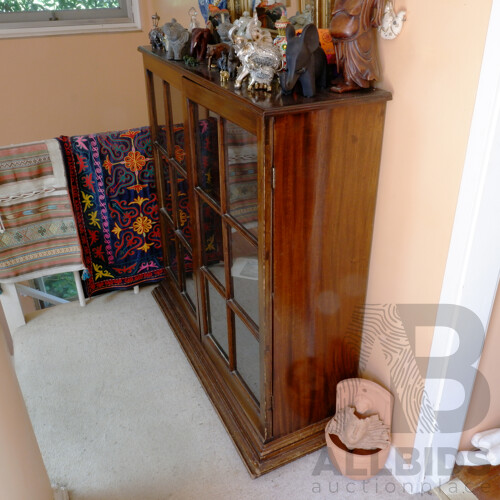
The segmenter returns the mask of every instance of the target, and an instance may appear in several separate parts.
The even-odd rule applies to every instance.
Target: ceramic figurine
[[[189,15],[191,20],[188,29],[189,33],[190,32],[194,31],[192,30],[199,27],[199,23],[197,19],[196,18],[198,14],[194,7],[191,7],[188,12]]]
[[[168,42],[167,59],[182,60],[184,55],[188,52],[189,46],[190,35],[189,31],[176,21],[176,19],[172,19],[172,21],[164,24],[163,31]]]
[[[242,17],[234,21],[233,26],[235,26],[237,29],[235,36],[246,36],[246,31],[248,23],[252,20],[252,18],[249,13],[248,11],[244,11]]]
[[[205,59],[207,50],[207,45],[215,43],[215,41],[209,28],[194,28],[191,36],[191,40],[189,53],[191,56],[196,58],[199,62]]]
[[[209,19],[211,7],[215,7],[219,9],[227,9],[227,0],[199,0],[198,2],[200,10],[205,22]]]
[[[290,22],[296,30],[304,28],[308,24],[313,23],[313,9],[311,5],[307,4],[304,8],[304,12],[297,11],[295,15],[289,18]]]
[[[342,77],[341,81],[331,87],[331,91],[341,93],[347,91],[370,87],[371,82],[379,78],[379,67],[376,49],[376,29],[381,25],[386,0],[335,0],[332,11],[332,16],[329,27],[337,56],[337,71]]]
[[[389,426],[383,423],[377,415],[372,415],[366,418],[358,418],[355,414],[355,408],[348,406],[336,412],[335,416],[332,418],[326,427],[326,432],[337,435],[344,445],[350,450],[358,449],[373,450],[386,448],[390,443],[390,437]]]
[[[227,83],[229,79],[229,72],[224,70],[220,71],[220,79],[221,83]]]
[[[224,53],[227,57],[228,52],[229,54],[230,47],[228,44],[222,43],[211,45],[207,45],[206,56],[208,60],[208,68],[210,69],[212,66],[212,60],[217,61]]]
[[[395,39],[400,33],[402,29],[404,21],[406,20],[406,11],[402,10],[396,14],[394,7],[393,0],[387,0],[383,15],[381,24],[378,29],[380,34],[382,38],[390,40]]]
[[[219,36],[222,43],[225,43],[230,44],[231,40],[229,36],[229,32],[232,27],[233,26],[231,22],[227,20],[223,21],[225,22],[219,24],[216,28],[216,30]]]
[[[301,35],[297,36],[295,30],[290,23],[286,29],[287,44],[286,49],[287,71],[280,73],[280,83],[284,94],[291,94],[299,81],[301,87],[302,93],[305,97],[310,97],[314,96],[318,87],[322,88],[326,87],[326,56],[320,45],[318,31],[314,24],[307,25],[303,30]]]
[[[158,23],[160,18],[156,12],[152,17],[153,26],[149,33],[149,38],[153,51],[157,50],[160,51],[165,51],[166,47],[165,46],[165,37],[163,31],[158,27]]]
[[[275,46],[279,48],[282,55],[283,63],[283,69],[286,69],[286,47],[287,43],[286,34],[286,27],[291,23],[284,15],[274,24],[278,31],[278,35],[275,38],[273,42]]]
[[[328,454],[332,463],[343,475],[356,480],[365,480],[375,475],[384,467],[390,451],[390,435],[394,398],[390,392],[374,382],[358,378],[352,378],[343,380],[336,385],[336,411],[335,415],[325,428],[325,436]]]
[[[282,17],[287,15],[286,8],[283,4],[275,2],[269,2],[266,0],[262,0],[256,7],[254,12],[256,12],[261,23],[263,28],[271,29],[275,29],[275,23]]]
[[[218,26],[218,25],[230,20],[229,11],[225,8],[220,8],[216,6],[211,4],[209,7],[209,16],[206,22],[211,21],[215,28]]]
[[[274,46],[268,31],[260,29],[260,23],[255,15],[252,21],[248,23],[247,30],[250,40],[243,36],[236,36],[237,25],[230,32],[236,54],[240,61],[242,66],[236,79],[235,86],[236,89],[241,88],[243,80],[249,75],[250,79],[248,90],[259,89],[271,91],[271,84],[275,74],[282,67],[282,61],[281,54],[278,48]]]

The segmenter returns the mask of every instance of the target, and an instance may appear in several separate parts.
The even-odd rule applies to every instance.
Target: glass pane
[[[224,260],[222,234],[222,223],[221,216],[210,207],[209,205],[202,201],[201,204],[201,218],[202,240],[203,263],[218,280],[223,287],[225,287]]]
[[[227,177],[228,187],[228,212],[243,225],[257,235],[258,210],[257,151],[257,137],[231,122],[225,121],[225,140],[227,147],[227,155],[228,173]]]
[[[219,204],[220,202],[219,161],[218,152],[218,142],[217,129],[218,117],[212,113],[209,115],[208,111],[201,106],[197,106],[198,112],[198,127],[196,137],[197,171],[198,185]]]
[[[197,302],[196,295],[196,291],[192,272],[193,266],[193,260],[191,254],[181,245],[180,247],[183,258],[185,284],[184,285],[184,290],[189,300],[190,304],[194,311],[196,311],[196,306]]]
[[[233,280],[233,295],[235,300],[245,311],[258,326],[259,324],[259,292],[258,269],[258,252],[257,247],[248,242],[244,237],[235,230],[231,231],[231,248],[232,262],[231,273]]]
[[[235,317],[235,328],[236,350],[236,369],[258,401],[260,398],[260,360],[259,343],[255,337],[239,318],[236,314]]]
[[[183,108],[182,106],[183,100],[182,91],[171,85],[169,87],[171,102],[170,100],[171,105],[172,121],[174,131],[178,127],[183,128],[184,124]]]
[[[177,254],[177,242],[175,236],[170,229],[167,236],[168,242],[168,256],[167,254],[168,262],[168,266],[174,277],[177,283],[179,283],[179,270]]]
[[[171,123],[173,124],[172,133],[180,129],[183,134],[183,122],[182,95],[181,91],[165,82],[154,74],[153,79],[158,129],[158,142],[167,153],[169,158],[178,157],[183,157],[184,151],[175,151],[175,148],[170,146],[171,143],[168,138],[169,131],[167,129],[166,124],[170,123],[168,119],[168,113],[172,113],[172,119]]]
[[[164,84],[162,80],[157,76],[153,74],[153,87],[155,99],[156,109],[156,113],[158,129],[158,134],[157,141],[162,147],[167,152],[167,148],[166,123],[168,123],[165,112],[164,91]]]
[[[228,330],[226,310],[226,301],[210,283],[206,279],[208,294],[208,307],[209,331],[212,335],[223,352],[228,358]]]
[[[190,212],[188,196],[188,184],[186,179],[176,172],[177,182],[176,184],[177,196],[178,224],[178,229],[180,229],[188,242],[191,244],[191,233]]]
[[[165,207],[170,217],[173,218],[172,209],[172,197],[170,177],[168,162],[162,157],[161,161],[162,163],[163,176],[165,187]]]

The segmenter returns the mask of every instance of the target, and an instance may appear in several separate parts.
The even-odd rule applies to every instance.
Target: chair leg
[[[12,283],[1,283],[2,291],[3,291],[0,297],[6,319],[11,333],[12,333],[19,327],[25,324],[25,320],[19,296],[17,292],[16,285]]]
[[[81,281],[79,271],[73,271],[75,282],[77,289],[79,301],[81,306],[83,307],[86,305],[86,301]]]

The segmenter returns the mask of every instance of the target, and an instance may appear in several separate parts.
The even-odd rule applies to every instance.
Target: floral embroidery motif
[[[136,151],[132,151],[125,157],[124,162],[125,166],[133,172],[136,172],[142,170],[146,163],[146,158],[140,153]]]
[[[133,228],[136,233],[140,235],[146,234],[151,230],[152,226],[152,220],[145,216],[139,216],[135,221],[133,224]]]

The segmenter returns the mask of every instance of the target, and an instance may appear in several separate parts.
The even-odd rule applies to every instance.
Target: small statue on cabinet
[[[158,28],[158,24],[160,18],[156,12],[152,17],[153,26],[149,33],[149,38],[151,46],[153,51],[166,51],[165,44],[165,38],[164,34],[160,28]]]
[[[228,74],[230,79],[235,79],[237,75],[237,71],[239,64],[239,60],[236,55],[234,47],[231,47],[228,53],[223,53],[219,59],[217,59],[217,65],[220,71],[226,71]]]
[[[315,95],[318,87],[322,88],[326,87],[326,68],[327,60],[324,52],[320,45],[318,30],[314,24],[308,24],[303,30],[301,35],[297,36],[295,30],[290,23],[286,28],[286,37],[287,41],[286,50],[286,55],[287,67],[286,71],[280,73],[280,83],[284,94],[291,94],[295,88],[297,83],[300,83],[302,94],[306,97],[311,97]]]
[[[268,31],[260,28],[260,22],[255,14],[254,18],[247,26],[247,32],[250,36],[250,40],[243,36],[234,35],[238,27],[234,26],[230,33],[232,39],[236,54],[242,65],[235,82],[235,89],[241,88],[243,80],[249,75],[250,79],[248,90],[257,89],[263,89],[271,92],[271,83],[275,74],[282,67],[282,59],[280,50],[273,45],[272,39]]]
[[[174,19],[172,21],[164,24],[163,31],[168,42],[167,59],[182,60],[184,55],[188,52],[189,46],[190,32]]]
[[[196,58],[199,63],[206,57],[207,49],[207,45],[216,43],[209,28],[194,28],[191,36],[191,40],[189,52],[191,56]]]
[[[227,55],[229,53],[230,47],[227,43],[219,43],[218,44],[208,45],[207,46],[206,56],[208,60],[207,65],[210,70],[212,66],[212,60],[218,61],[223,55]]]
[[[233,26],[237,28],[235,33],[234,31],[235,36],[246,36],[246,31],[248,23],[252,20],[252,18],[249,13],[248,11],[244,11],[242,16],[238,19],[234,21]]]
[[[285,5],[281,3],[273,2],[269,2],[266,0],[262,0],[255,8],[255,12],[257,13],[258,17],[262,24],[263,28],[271,29],[275,29],[275,22],[279,20],[282,17],[286,17],[287,13]]]
[[[219,24],[216,28],[216,30],[219,36],[222,43],[226,43],[230,44],[231,42],[229,35],[229,32],[232,27],[233,26],[231,22],[227,20],[223,21],[225,22],[219,23]]]
[[[329,28],[334,45],[337,59],[337,70],[343,79],[331,87],[331,91],[341,93],[347,91],[370,87],[371,82],[379,78],[379,67],[376,49],[376,29],[381,25],[386,0],[335,0],[332,11],[332,16]]]
[[[297,11],[295,15],[289,18],[290,23],[293,25],[296,30],[302,29],[308,24],[313,23],[313,9],[309,3],[304,8],[304,12]]]
[[[189,33],[190,32],[194,31],[192,30],[199,27],[199,23],[197,19],[196,18],[198,14],[195,8],[191,7],[188,12],[189,15],[191,20],[188,29]]]
[[[198,3],[201,13],[206,23],[213,11],[214,10],[227,10],[227,0],[199,0]]]

